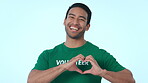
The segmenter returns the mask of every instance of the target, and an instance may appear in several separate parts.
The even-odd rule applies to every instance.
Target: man
[[[76,3],[69,7],[69,8],[66,14],[66,16],[64,22],[66,34],[66,41],[52,49],[48,50],[46,50],[42,53],[41,53],[35,66],[30,73],[28,79],[28,83],[101,83],[101,79],[102,77],[109,81],[113,83],[135,83],[134,79],[131,72],[119,64],[114,57],[104,50],[100,49],[96,46],[89,42],[84,39],[84,35],[85,31],[88,31],[90,26],[91,12],[89,8],[85,5],[81,3]]]

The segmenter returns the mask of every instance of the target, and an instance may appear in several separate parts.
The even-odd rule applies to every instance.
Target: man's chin
[[[74,39],[80,39],[80,37],[76,36],[69,36],[69,38]]]
[[[67,32],[69,31],[66,31],[68,37],[72,39],[79,39],[83,37],[84,36],[84,32],[83,32],[76,34],[71,34]]]
[[[81,37],[82,36],[76,35],[77,36],[72,36],[67,34],[69,38],[74,39],[80,39]]]

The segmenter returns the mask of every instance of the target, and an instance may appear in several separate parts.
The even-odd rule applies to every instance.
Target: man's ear
[[[65,18],[63,24],[65,25],[66,24],[66,20]]]
[[[85,31],[88,31],[90,27],[90,24],[87,24]]]

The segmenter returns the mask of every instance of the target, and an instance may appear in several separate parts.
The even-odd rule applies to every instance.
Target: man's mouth
[[[80,29],[72,26],[69,28],[74,31],[78,31]]]

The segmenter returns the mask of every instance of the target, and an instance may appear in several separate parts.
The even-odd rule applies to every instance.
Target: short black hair
[[[68,14],[70,9],[75,7],[79,7],[83,9],[87,12],[88,15],[87,20],[87,24],[89,24],[91,19],[91,15],[92,13],[88,6],[82,3],[75,3],[73,4],[68,8],[65,19],[67,18]]]

